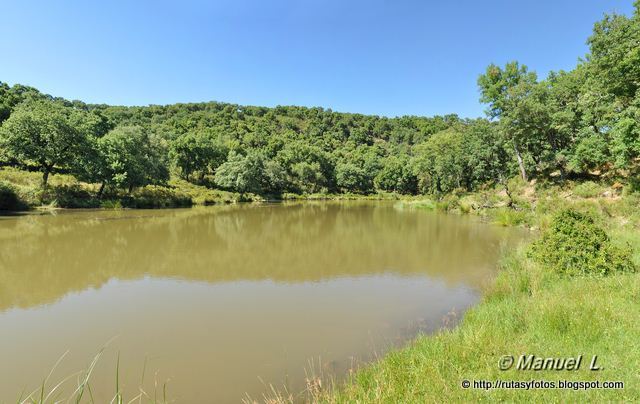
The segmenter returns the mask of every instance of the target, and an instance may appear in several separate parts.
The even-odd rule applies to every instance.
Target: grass
[[[430,211],[435,211],[437,207],[436,202],[430,199],[422,199],[409,201],[404,200],[399,202],[394,206],[398,209],[416,209]]]
[[[494,210],[489,214],[493,223],[503,226],[520,226],[525,224],[529,222],[528,217],[528,212],[523,210],[516,210],[509,208],[502,207]]]
[[[67,402],[66,403],[96,403],[91,387],[91,378],[106,348],[105,344],[92,359],[87,368],[67,376],[53,385],[52,379],[56,369],[64,359],[68,352],[61,356],[38,387],[30,393],[19,397],[16,402],[20,404],[42,404]],[[115,377],[115,391],[112,397],[108,402],[117,404],[150,403],[167,403],[167,382],[162,384],[160,398],[158,392],[158,382],[154,383],[154,392],[148,392],[143,388],[146,368],[146,361],[143,367],[138,395],[126,399],[120,388],[120,354],[118,353],[116,362]],[[64,388],[73,390],[68,396],[63,393]],[[75,378],[76,385],[70,385]]]
[[[49,178],[49,186],[44,190],[41,185],[41,174],[9,167],[0,168],[0,210],[11,211],[26,210],[36,208],[48,209],[65,208],[101,208],[110,209],[133,208],[166,208],[187,207],[195,205],[203,205],[226,204],[242,202],[264,202],[270,200],[354,200],[359,199],[382,200],[395,200],[406,197],[393,193],[380,193],[368,195],[352,194],[327,194],[323,193],[296,195],[286,193],[282,195],[262,196],[250,193],[242,194],[220,190],[194,184],[179,178],[173,178],[164,186],[150,185],[136,189],[130,194],[120,189],[107,189],[102,198],[97,197],[99,185],[80,182],[70,175],[64,174],[52,174]]]
[[[131,193],[116,189],[107,189],[101,198],[97,198],[98,184],[90,184],[78,181],[73,176],[65,174],[52,174],[49,179],[49,186],[44,190],[41,185],[41,174],[37,172],[30,172],[10,167],[0,168],[0,211],[4,210],[15,211],[37,208],[51,209],[60,208],[164,208],[187,207],[194,205],[207,205],[232,203],[244,201],[261,201],[261,197],[251,194],[240,194],[218,190],[213,190],[203,186],[195,185],[181,179],[174,179],[164,186],[150,185],[136,189]]]
[[[573,190],[574,194],[580,197],[587,198],[591,198],[596,197],[603,193],[603,190],[601,186],[592,181],[586,181],[575,186]]]
[[[393,200],[406,199],[407,196],[391,192],[380,192],[373,194],[340,193],[339,194],[331,193],[323,193],[301,194],[285,193],[277,198],[284,200],[308,200],[312,201],[321,200]]]
[[[570,278],[551,273],[529,261],[521,250],[504,259],[501,273],[481,304],[468,312],[458,328],[431,336],[420,337],[407,348],[390,353],[381,361],[361,370],[344,386],[316,396],[317,401],[334,402],[445,402],[514,401],[592,401],[599,402],[640,400],[640,377],[637,371],[640,357],[640,347],[637,343],[640,337],[640,275],[624,274],[602,278],[594,277]],[[580,380],[625,381],[625,390],[591,390],[587,391],[557,390],[499,390],[465,389],[460,386],[463,380]],[[588,370],[585,364],[579,371],[501,371],[497,364],[502,355],[532,354],[545,357],[584,355],[587,359],[596,354],[603,369],[597,372]]]

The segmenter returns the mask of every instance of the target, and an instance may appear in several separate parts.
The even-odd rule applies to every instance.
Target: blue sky
[[[544,75],[550,70],[571,69],[587,51],[585,43],[594,23],[606,12],[632,14],[632,0],[442,1],[317,0],[125,1],[21,1],[4,1],[0,23],[0,82],[28,84],[53,95],[90,102],[124,105],[163,104],[181,102],[217,101],[266,106],[285,105],[323,106],[338,111],[385,115],[427,115],[455,113],[468,118],[482,115],[484,107],[478,102],[477,77],[490,62],[501,64],[515,59]]]

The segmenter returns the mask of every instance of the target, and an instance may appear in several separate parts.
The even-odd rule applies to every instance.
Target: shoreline
[[[467,310],[456,326],[450,329],[441,329],[432,334],[420,335],[402,347],[392,350],[379,359],[360,368],[344,383],[305,393],[311,402],[423,402],[496,400],[517,402],[543,399],[552,401],[595,400],[633,401],[640,399],[639,378],[634,364],[640,357],[638,348],[630,348],[628,342],[640,338],[640,312],[634,299],[640,292],[640,273],[623,273],[604,276],[563,276],[534,261],[529,253],[538,235],[513,251],[505,252],[500,260],[497,274],[479,302]],[[601,197],[572,200],[569,205],[584,210],[597,210],[614,243],[629,241],[633,247],[635,264],[640,262],[640,240],[635,233],[640,220],[629,208],[636,206],[638,196],[623,196],[614,200]],[[517,369],[513,362],[509,370],[500,370],[500,362],[504,357],[517,358],[524,354],[548,358],[580,356],[608,364],[595,371],[586,365],[574,370],[546,368],[536,369]],[[538,212],[515,224],[545,232],[549,227],[550,216],[564,206],[557,206],[544,213]],[[577,382],[587,386],[603,381],[618,381],[624,383],[624,389],[573,388]],[[522,388],[495,388],[497,379],[521,382]],[[536,380],[553,381],[556,388],[530,388]],[[292,402],[281,395],[276,395],[275,402]],[[557,388],[561,381],[570,388]]]

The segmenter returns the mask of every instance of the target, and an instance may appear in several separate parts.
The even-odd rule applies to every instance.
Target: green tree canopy
[[[226,146],[210,133],[206,132],[202,132],[196,133],[190,132],[185,134],[181,135],[171,142],[171,155],[176,165],[180,170],[183,177],[188,180],[191,174],[198,173],[201,181],[206,174],[212,173],[225,161],[228,151]]]
[[[419,187],[422,192],[439,194],[452,191],[469,183],[467,175],[470,173],[466,170],[466,156],[464,152],[463,135],[456,131],[448,130],[434,134],[425,142],[417,146],[414,170],[419,182]]]
[[[241,193],[245,193],[249,192],[258,194],[273,193],[277,193],[281,191],[283,187],[286,173],[282,167],[276,162],[268,159],[263,153],[257,152],[250,152],[245,156],[235,151],[231,151],[226,162],[221,165],[216,172],[215,177],[215,183],[221,187]]]
[[[166,143],[156,135],[151,134],[140,127],[132,126],[116,127],[101,138],[93,139],[93,147],[91,153],[78,170],[78,176],[90,182],[101,183],[100,194],[106,185],[124,188],[130,191],[134,188],[150,184],[161,184],[169,180],[169,173]]]
[[[24,164],[35,164],[43,174],[43,185],[47,185],[49,175],[55,167],[68,168],[78,156],[85,152],[87,147],[87,137],[79,124],[83,119],[80,112],[64,107],[52,102],[36,101],[19,105],[2,125],[0,132],[0,143],[9,155]]]

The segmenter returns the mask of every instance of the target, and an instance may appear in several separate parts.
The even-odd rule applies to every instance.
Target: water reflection
[[[245,391],[259,395],[264,387],[257,379],[278,381],[286,376],[294,388],[304,378],[303,368],[311,357],[322,356],[332,369],[345,370],[353,357],[366,358],[375,347],[380,350],[419,331],[436,329],[450,310],[462,311],[477,300],[479,286],[493,273],[499,251],[522,237],[515,232],[486,225],[466,218],[394,209],[390,203],[324,203],[228,206],[182,210],[148,211],[97,211],[1,218],[0,225],[0,354],[6,360],[0,370],[11,374],[0,381],[0,400],[14,400],[17,386],[36,385],[63,351],[72,349],[68,364],[63,365],[60,372],[77,370],[105,340],[120,334],[115,347],[127,361],[141,367],[146,355],[159,358],[155,363],[171,381],[173,396],[191,402],[213,397],[218,401],[238,401]],[[95,394],[112,390],[113,368],[108,360],[96,373]],[[132,380],[137,380],[136,369],[127,369]],[[6,363],[21,363],[18,367],[8,368]]]

